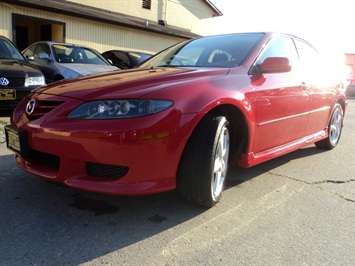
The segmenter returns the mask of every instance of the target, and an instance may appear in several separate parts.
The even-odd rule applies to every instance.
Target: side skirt
[[[289,153],[316,142],[327,137],[328,137],[328,133],[327,128],[323,130],[303,138],[294,141],[277,147],[273,148],[254,154],[254,152],[249,152],[248,154],[242,153],[238,161],[238,165],[244,168],[248,168],[275,158]]]

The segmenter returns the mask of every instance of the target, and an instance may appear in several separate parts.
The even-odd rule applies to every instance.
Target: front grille
[[[23,87],[25,83],[25,79],[23,78],[15,78],[7,77],[7,78],[9,82],[10,83],[6,86],[8,87],[12,87],[10,88],[17,87]]]
[[[42,166],[50,168],[55,170],[59,170],[60,164],[60,158],[56,156],[46,153],[34,150],[30,150],[29,153],[29,157],[27,158],[26,159],[31,162]]]
[[[36,106],[32,114],[30,115],[28,115],[29,120],[31,120],[31,121],[39,118],[44,115],[48,113],[64,102],[60,101],[53,101],[37,100],[36,102]]]
[[[128,167],[122,166],[118,166],[101,164],[86,162],[86,172],[88,175],[100,177],[114,178],[119,179],[117,178],[121,178],[126,175],[129,169]]]

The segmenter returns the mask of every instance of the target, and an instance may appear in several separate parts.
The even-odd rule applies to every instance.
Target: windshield
[[[6,40],[2,39],[0,39],[0,59],[13,59],[18,60],[25,61],[24,57],[22,55],[12,43]]]
[[[91,49],[85,47],[81,47],[68,45],[58,44],[54,44],[53,47],[54,52],[54,56],[58,62],[63,63],[73,63],[90,64],[109,65],[101,55],[97,52]]]
[[[227,68],[239,66],[245,59],[252,49],[263,36],[263,33],[253,33],[249,34],[235,34],[219,36],[213,36],[182,42],[163,51],[141,65],[140,68],[163,67],[227,67]]]

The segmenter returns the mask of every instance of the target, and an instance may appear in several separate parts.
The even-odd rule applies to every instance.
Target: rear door
[[[303,89],[307,91],[310,96],[309,106],[310,110],[309,119],[306,134],[309,135],[316,133],[325,129],[328,123],[328,119],[331,111],[332,101],[334,98],[336,83],[333,83],[330,78],[335,74],[328,71],[332,66],[332,62],[324,62],[327,64],[322,64],[318,52],[310,45],[302,40],[295,39],[296,46],[299,54],[300,62],[300,69],[302,77],[302,83]]]
[[[305,135],[307,126],[309,107],[308,107],[310,98],[308,91],[301,87],[302,81],[298,67],[299,61],[297,51],[293,39],[287,36],[277,36],[270,40],[256,61],[256,65],[261,64],[267,57],[287,57],[292,67],[291,71],[283,73],[272,73],[262,74],[261,82],[254,83],[256,91],[255,105],[256,117],[255,115],[256,123],[254,145],[254,153],[262,152],[299,139]]]

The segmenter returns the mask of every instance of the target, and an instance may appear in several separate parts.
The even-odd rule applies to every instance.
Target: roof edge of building
[[[31,8],[34,8],[50,12],[54,12],[63,14],[97,21],[115,25],[137,29],[164,35],[186,39],[201,37],[201,35],[196,34],[184,29],[166,25],[161,25],[156,22],[137,17],[131,16],[125,14],[119,13],[84,5],[63,0],[53,0],[49,1],[35,0],[0,0],[2,2],[12,5],[23,6]]]
[[[204,0],[204,1],[214,12],[213,16],[215,17],[219,16],[223,16],[223,13],[209,0]]]

